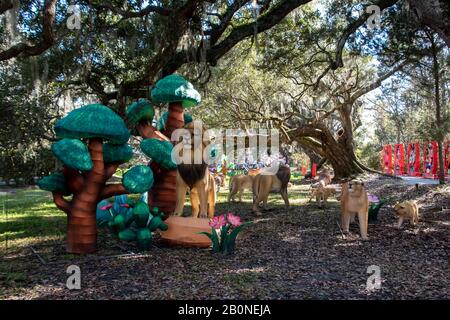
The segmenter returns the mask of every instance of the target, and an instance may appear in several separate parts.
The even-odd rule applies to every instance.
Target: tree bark
[[[105,183],[104,165],[103,158],[102,143],[101,139],[89,139],[88,148],[93,164],[92,170],[87,174],[85,183],[81,192],[74,195],[70,212],[68,216],[67,243],[67,252],[76,253],[94,253],[97,249],[96,209],[99,198]]]
[[[164,135],[160,132],[156,130],[153,126],[143,121],[138,124],[136,128],[143,139],[145,139],[154,138],[163,141],[165,140],[168,141],[170,140]]]
[[[184,109],[181,102],[174,102],[169,104],[169,110],[168,117],[163,134],[170,139],[171,139],[172,134],[175,130],[183,127],[184,125]]]
[[[97,237],[96,214],[97,205],[99,201],[115,195],[130,193],[120,184],[113,184],[105,185],[107,180],[113,175],[119,164],[117,163],[112,163],[105,165],[103,157],[103,144],[102,139],[97,138],[88,140],[88,148],[93,165],[92,170],[82,175],[79,171],[65,166],[63,172],[67,185],[73,195],[71,201],[64,199],[63,195],[57,192],[53,192],[53,196],[54,202],[58,208],[67,213],[67,240],[66,251],[70,253],[84,254],[89,253],[94,253],[97,249]]]
[[[175,209],[176,201],[176,170],[168,170],[160,166],[156,163],[152,162],[149,165],[154,173],[155,181],[150,191],[149,189],[149,197],[148,201],[149,207],[158,207],[160,211],[165,213],[165,218],[172,214]],[[169,111],[168,116],[162,136],[169,140],[171,137],[173,132],[177,129],[183,128],[184,124],[184,109],[181,102],[174,102],[169,104]]]
[[[322,142],[323,144],[323,149],[326,157],[333,168],[335,177],[335,179],[339,179],[351,177],[360,174],[364,172],[364,169],[358,164],[356,154],[355,156],[353,145],[350,141],[353,139],[347,137],[350,136],[344,132],[343,134],[344,136],[337,140],[333,136],[328,130],[327,130],[323,136]]]
[[[435,43],[434,39],[434,35],[430,35],[433,63],[434,90],[435,107],[436,121],[436,125],[439,130],[437,134],[438,152],[438,168],[439,184],[445,184],[444,154],[443,145],[444,135],[441,131],[442,127],[441,106],[440,97],[440,68],[438,58],[438,50]]]
[[[152,188],[149,192],[148,204],[150,208],[154,207],[158,207],[159,211],[164,213],[164,217],[165,219],[174,212],[176,203],[176,170],[168,170],[161,167],[156,163],[153,162],[149,164],[151,168],[154,173],[155,180]]]
[[[407,0],[408,7],[414,14],[416,18],[420,23],[429,27],[439,34],[446,43],[449,48],[450,46],[450,5],[448,0],[430,0],[426,1],[420,0]]]
[[[5,50],[0,52],[0,61],[4,61],[15,57],[19,55],[26,56],[36,56],[41,54],[51,47],[55,44],[55,37],[53,31],[53,25],[55,20],[56,14],[56,4],[57,0],[45,0],[44,3],[43,21],[42,32],[42,39],[34,45],[30,45],[29,43],[25,42],[21,42]]]

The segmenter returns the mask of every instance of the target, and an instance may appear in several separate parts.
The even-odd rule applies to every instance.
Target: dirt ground
[[[360,241],[357,224],[351,225],[351,234],[344,239],[339,226],[339,203],[334,199],[326,209],[320,209],[314,202],[308,203],[308,183],[296,182],[290,189],[291,208],[287,210],[282,206],[279,195],[272,195],[268,210],[260,217],[251,213],[250,195],[246,195],[243,203],[229,204],[222,202],[217,205],[218,214],[233,211],[241,215],[244,220],[255,222],[239,235],[236,252],[230,256],[215,255],[208,249],[165,248],[156,235],[152,251],[138,254],[133,246],[113,239],[106,230],[99,230],[99,251],[97,255],[79,256],[64,254],[63,241],[33,246],[46,263],[42,263],[29,247],[4,255],[2,259],[24,274],[18,281],[0,277],[0,298],[5,299],[450,299],[449,259],[450,239],[450,186],[420,186],[418,190],[397,180],[372,175],[364,177],[369,193],[388,199],[388,203],[379,213],[378,222],[369,225],[369,241]],[[405,222],[401,230],[397,229],[392,207],[398,200],[416,199],[420,207],[421,221],[415,228]],[[69,265],[78,265],[81,271],[81,290],[66,289],[66,270]],[[373,265],[380,267],[381,289],[367,291],[368,267]]]

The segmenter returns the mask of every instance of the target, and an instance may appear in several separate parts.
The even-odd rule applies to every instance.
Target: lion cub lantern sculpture
[[[360,230],[360,235],[363,240],[368,240],[367,230],[368,228],[368,216],[369,202],[368,195],[364,187],[364,182],[353,180],[342,184],[341,203],[341,222],[344,233],[349,233],[349,223],[355,221],[355,217],[357,214]]]
[[[253,180],[253,202],[252,211],[260,215],[261,213],[259,207],[262,201],[264,207],[268,206],[267,205],[268,197],[269,193],[280,193],[285,203],[285,207],[289,209],[289,203],[288,194],[287,190],[290,179],[291,172],[290,171],[290,167],[280,163],[279,164],[276,174],[268,174],[267,172],[263,172],[255,176]]]

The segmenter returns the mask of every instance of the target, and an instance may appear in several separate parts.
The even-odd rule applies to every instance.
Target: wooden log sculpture
[[[51,146],[53,153],[64,165],[62,172],[57,172],[40,180],[37,185],[44,190],[51,191],[56,206],[67,214],[67,242],[66,251],[72,253],[91,253],[97,250],[96,208],[99,201],[118,194],[143,192],[149,189],[153,182],[153,176],[151,170],[146,166],[136,166],[125,173],[121,184],[106,184],[107,180],[113,175],[119,165],[130,160],[133,154],[131,147],[127,144],[129,133],[122,119],[108,107],[98,104],[93,104],[82,107],[71,112],[55,124],[56,137],[63,138]],[[72,195],[72,199],[63,198]],[[79,139],[86,139],[86,143]],[[104,143],[105,139],[110,143]]]
[[[211,228],[208,224],[209,220],[195,217],[181,217],[171,216],[164,222],[169,226],[166,231],[161,232],[161,238],[166,245],[173,246],[193,247],[202,248],[208,248],[211,244],[211,240],[198,232],[211,232]]]

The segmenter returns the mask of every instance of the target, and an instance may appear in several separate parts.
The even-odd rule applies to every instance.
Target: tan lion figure
[[[324,187],[330,184],[331,184],[332,179],[333,177],[330,170],[329,169],[325,169],[319,173],[318,178],[318,186],[322,186]]]
[[[368,239],[367,231],[368,225],[368,211],[369,203],[368,196],[365,190],[363,182],[353,180],[342,185],[341,202],[341,222],[344,233],[349,233],[349,224],[355,220],[355,215],[357,215],[360,228],[360,234],[363,241]]]
[[[235,197],[237,193],[239,193],[238,198],[239,196],[239,202],[242,202],[242,195],[245,189],[246,190],[252,191],[253,187],[253,181],[255,176],[247,175],[235,175],[231,180],[229,184],[229,188],[228,201],[229,203],[230,200],[235,201]]]
[[[329,186],[322,187],[320,184],[319,186],[315,188],[311,188],[311,195],[309,201],[310,203],[313,197],[315,197],[318,205],[321,206],[323,205],[326,206],[328,198],[336,194],[336,188]]]
[[[413,201],[405,201],[400,203],[399,203],[394,206],[394,210],[395,214],[398,218],[398,223],[397,228],[399,228],[400,229],[404,219],[409,219],[411,225],[415,226],[415,224],[419,222],[419,212],[417,204]]]
[[[255,212],[259,212],[258,207],[262,201],[265,207],[267,205],[268,195],[271,191],[272,192],[280,193],[285,203],[286,207],[289,207],[289,201],[287,191],[288,184],[290,179],[290,168],[284,165],[280,165],[277,173],[270,175],[258,174],[253,180],[253,205],[252,210]]]
[[[214,214],[216,198],[216,186],[213,174],[209,172],[207,164],[203,161],[203,152],[210,142],[204,135],[205,128],[203,127],[201,131],[195,127],[202,124],[198,122],[192,122],[184,127],[189,131],[191,136],[190,163],[182,163],[177,165],[176,188],[176,205],[174,215],[181,216],[183,212],[186,193],[189,189],[192,208],[192,217],[208,217],[212,218]],[[194,153],[198,153],[201,158],[201,164],[194,164]],[[194,142],[195,139],[202,142],[196,146]],[[181,152],[181,157],[186,156]]]

